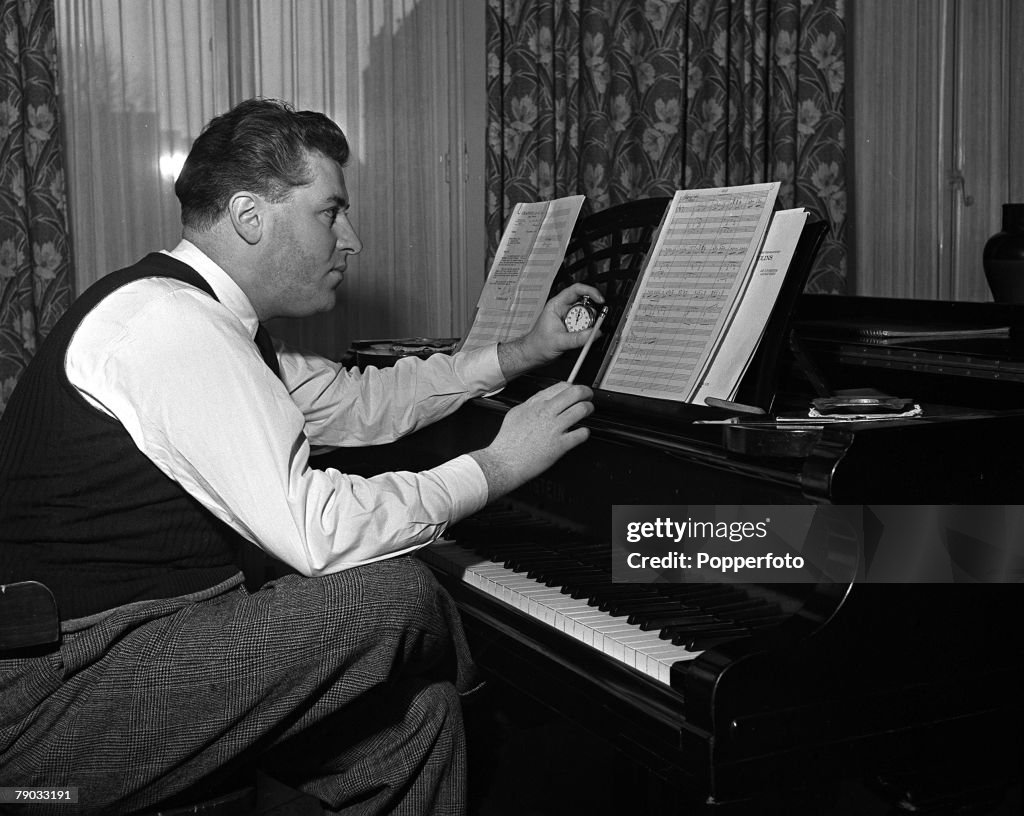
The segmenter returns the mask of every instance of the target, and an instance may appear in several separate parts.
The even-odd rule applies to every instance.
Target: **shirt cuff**
[[[475,395],[487,394],[502,389],[506,383],[499,364],[496,344],[489,345],[467,351],[460,351],[455,356],[455,369],[458,376],[466,386],[467,391]]]
[[[451,499],[452,507],[450,525],[479,511],[487,504],[488,490],[486,477],[474,458],[466,453],[428,471],[443,485]]]

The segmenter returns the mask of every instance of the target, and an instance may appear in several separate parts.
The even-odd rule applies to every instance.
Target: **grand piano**
[[[946,580],[867,581],[856,578],[796,584],[622,584],[611,581],[609,542],[614,505],[841,505],[862,507],[865,541],[862,558],[902,544],[884,531],[886,510],[894,505],[1013,506],[1024,502],[1024,306],[797,295],[770,361],[771,415],[806,411],[812,398],[826,394],[884,394],[910,398],[923,408],[923,416],[782,430],[760,420],[724,423],[639,411],[599,399],[587,442],[520,490],[448,530],[447,542],[421,551],[458,603],[483,672],[609,744],[643,776],[643,789],[630,792],[627,813],[822,813],[844,779],[864,780],[899,812],[990,813],[1019,778],[1024,676],[1024,557],[1012,547],[995,572],[969,559]],[[448,419],[393,445],[344,454],[344,467],[363,472],[427,467],[490,442],[508,409],[560,375],[551,370],[522,378],[497,395],[473,401]],[[881,324],[935,330],[937,334],[877,339],[863,329]]]

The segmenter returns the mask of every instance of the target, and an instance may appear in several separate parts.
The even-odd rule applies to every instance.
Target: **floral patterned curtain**
[[[592,211],[641,197],[670,195],[677,189],[781,181],[781,206],[805,206],[815,219],[828,219],[831,229],[809,280],[808,291],[843,292],[846,284],[846,149],[844,141],[844,0],[490,0],[488,10],[488,87],[487,212],[489,245],[493,253],[513,204],[583,193]]]
[[[72,277],[60,127],[58,119],[57,78],[53,0],[0,0],[0,413],[6,404],[19,376],[41,341],[72,300]]]

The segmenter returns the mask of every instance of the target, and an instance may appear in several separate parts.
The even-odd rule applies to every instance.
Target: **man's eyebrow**
[[[332,204],[342,210],[346,210],[350,207],[348,200],[338,195],[332,195],[327,198],[327,203]]]

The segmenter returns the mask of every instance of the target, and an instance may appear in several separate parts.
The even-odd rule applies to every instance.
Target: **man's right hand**
[[[592,390],[585,386],[557,383],[531,397],[508,412],[496,437],[488,447],[470,454],[480,466],[488,482],[488,499],[493,500],[513,490],[544,471],[570,450],[585,441],[589,435],[589,429],[575,426],[593,412]]]

